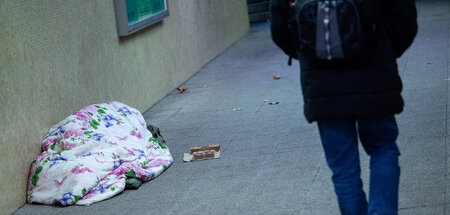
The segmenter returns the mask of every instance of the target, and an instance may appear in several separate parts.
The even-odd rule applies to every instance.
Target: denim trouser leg
[[[333,172],[332,180],[334,184],[335,190],[337,196],[341,214],[346,215],[363,215],[367,214],[367,203],[365,194],[362,188],[362,182],[360,178],[360,170],[356,124],[354,120],[336,120],[332,121],[319,121],[318,124],[323,147],[328,165]]]
[[[398,208],[398,191],[400,171],[398,160],[400,153],[397,146],[396,141],[398,134],[398,128],[394,116],[388,117],[369,120],[358,120],[358,128],[361,142],[365,150],[370,156],[370,183],[369,206],[369,214],[397,214]]]
[[[397,214],[398,200],[398,187],[400,170],[398,164],[399,151],[395,142],[398,135],[398,131],[394,116],[380,118],[361,120],[344,120],[322,121],[318,123],[323,146],[328,164],[333,173],[333,181],[338,199],[340,208],[342,214],[380,214]],[[358,151],[357,130],[362,144],[366,152],[371,156],[370,165],[371,172],[370,179],[370,185],[369,204],[367,204],[360,177],[360,169]],[[355,127],[358,122],[358,129]]]

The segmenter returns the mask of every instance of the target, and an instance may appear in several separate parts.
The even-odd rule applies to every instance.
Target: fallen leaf
[[[281,77],[279,75],[275,75],[272,77],[276,80],[280,79]]]
[[[431,62],[427,62],[427,64],[433,64]]]
[[[269,105],[275,105],[279,104],[279,102],[270,102]]]
[[[242,109],[240,108],[234,108],[231,110],[236,111],[238,111]]]
[[[181,93],[182,93],[186,91],[188,89],[186,88],[175,88]]]

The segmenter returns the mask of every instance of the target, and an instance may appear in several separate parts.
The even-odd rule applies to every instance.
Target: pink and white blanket
[[[171,165],[173,159],[166,145],[154,138],[147,128],[143,116],[135,109],[119,102],[90,105],[76,112],[51,128],[47,136],[43,139],[42,146],[43,151],[32,163],[28,180],[27,199],[29,203],[35,202],[44,204],[79,205],[87,205],[113,197],[124,190],[126,178],[136,178],[142,181],[148,181],[155,178]]]

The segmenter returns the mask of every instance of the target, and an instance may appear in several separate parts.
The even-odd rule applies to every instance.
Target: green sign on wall
[[[137,31],[162,20],[163,19],[169,16],[169,12],[167,2],[169,0],[114,0],[115,4],[116,17],[118,29],[119,36],[126,36]]]
[[[128,24],[132,24],[145,19],[153,15],[157,14],[165,10],[164,0],[126,0],[126,8],[128,20]]]

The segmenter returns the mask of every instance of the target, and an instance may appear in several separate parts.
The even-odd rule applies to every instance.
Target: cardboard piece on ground
[[[184,158],[182,159],[186,162],[203,160],[219,158],[220,156],[220,145],[218,144],[213,144],[215,145],[201,146],[191,147],[190,153],[184,153]]]

